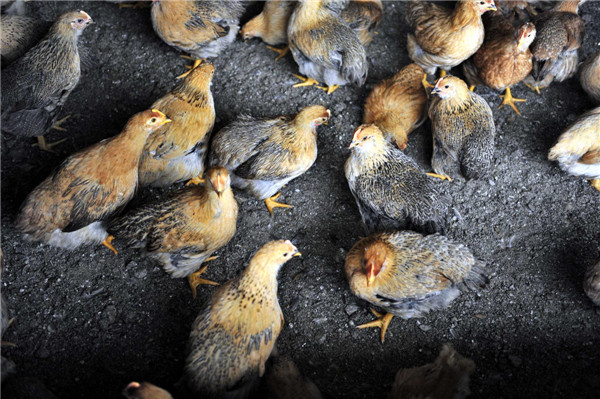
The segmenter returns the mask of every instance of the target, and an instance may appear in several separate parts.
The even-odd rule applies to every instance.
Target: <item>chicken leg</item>
[[[386,313],[385,315],[381,314],[373,309],[370,311],[378,318],[371,322],[363,324],[358,326],[359,329],[377,327],[381,329],[381,343],[384,343],[386,331],[394,315],[390,313]]]
[[[517,114],[520,115],[520,113],[516,107],[514,102],[524,102],[527,100],[525,99],[520,99],[512,97],[511,91],[510,87],[507,87],[506,90],[505,95],[501,95],[499,96],[503,98],[503,101],[499,107],[500,108],[507,104],[514,109]]]
[[[199,270],[191,274],[188,278],[188,282],[192,291],[193,298],[196,298],[197,292],[196,288],[202,284],[218,286],[220,284],[213,281],[201,278],[200,276],[206,271],[208,265],[206,265]],[[208,262],[217,258],[218,257],[214,256],[206,259],[204,262]]]
[[[446,180],[451,181],[451,178],[448,176],[435,173],[427,173],[425,174],[431,177],[438,178],[442,180]]]
[[[67,140],[65,139],[60,140],[53,143],[47,143],[44,137],[40,135],[41,136],[37,136],[37,143],[33,144],[33,146],[37,146],[42,150],[53,153],[56,152],[52,148],[57,145]],[[60,126],[67,120],[72,116],[67,114],[67,116],[55,122],[51,127],[51,129],[62,131],[67,131],[67,129]]]
[[[339,85],[332,85],[330,86],[326,86],[328,87],[322,86],[317,86],[318,88],[323,90],[327,92],[328,95],[333,93],[333,92],[339,88]]]
[[[204,184],[206,180],[200,176],[197,176],[187,181],[185,185],[187,186],[192,185],[199,185]]]
[[[271,215],[273,216],[273,208],[279,207],[286,208],[292,208],[292,206],[287,204],[276,202],[276,199],[282,194],[280,193],[277,194],[264,200],[265,204],[267,207]]]
[[[538,93],[536,94],[541,94],[539,86],[537,85],[534,86],[529,84],[525,82],[523,82],[527,87],[536,92]]]
[[[596,190],[600,191],[600,179],[590,179],[591,186],[595,188]]]
[[[271,50],[279,54],[275,59],[277,61],[286,55],[289,51],[289,46],[285,46],[285,47],[280,49],[272,46],[267,45],[266,47]]]
[[[118,253],[114,246],[112,244],[113,239],[114,241],[114,236],[110,235],[108,235],[102,243],[102,245],[106,246],[109,249],[114,252],[115,255],[118,255]]]
[[[204,59],[196,59],[192,57],[184,55],[180,56],[182,58],[194,61],[192,65],[186,65],[186,66],[189,70],[186,72],[176,77],[176,79],[181,79],[185,77],[190,74],[192,70],[193,70],[205,61]]]
[[[293,85],[294,88],[301,87],[317,85],[319,84],[319,82],[311,78],[300,76],[302,75],[293,74],[293,76],[301,80],[302,82],[303,83],[298,83]]]

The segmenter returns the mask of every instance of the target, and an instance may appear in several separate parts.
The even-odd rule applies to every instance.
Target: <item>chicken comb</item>
[[[157,117],[162,117],[166,118],[166,115],[159,110],[157,109],[152,109],[151,112],[153,117],[159,116]]]

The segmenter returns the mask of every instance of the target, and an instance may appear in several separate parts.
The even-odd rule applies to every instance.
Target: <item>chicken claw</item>
[[[181,79],[185,77],[190,74],[192,70],[193,70],[205,61],[204,59],[196,59],[192,57],[184,55],[180,56],[182,58],[194,61],[192,65],[186,65],[185,67],[189,69],[188,71],[176,77],[176,79]]]
[[[206,181],[205,179],[200,176],[196,176],[198,177],[195,177],[186,182],[185,186],[196,185],[200,185],[205,183]]]
[[[264,200],[265,204],[267,207],[271,215],[273,216],[273,208],[279,207],[286,208],[292,208],[292,205],[285,204],[277,202],[276,203],[276,199],[282,194],[280,193],[277,194]]]
[[[446,76],[447,74],[446,70],[444,70],[442,69],[440,73],[440,78],[442,78]]]
[[[323,86],[317,86],[317,88],[321,89],[327,92],[328,95],[333,93],[333,92],[339,88],[339,85],[333,85],[325,87]]]
[[[381,343],[384,343],[385,339],[385,335],[388,327],[394,315],[390,313],[387,313],[384,315],[378,312],[371,308],[371,312],[378,318],[375,320],[358,326],[359,329],[377,327],[381,329]]]
[[[426,72],[423,76],[422,84],[425,89],[430,88],[434,88],[434,85],[430,84],[427,79],[427,75]]]
[[[188,277],[188,281],[191,289],[193,298],[196,298],[197,292],[196,288],[202,284],[218,286],[220,284],[213,281],[204,279],[200,277],[207,269],[207,265],[206,265],[196,272],[192,274]],[[206,259],[205,262],[216,259],[218,257],[214,256]]]
[[[110,235],[108,235],[102,243],[102,245],[106,246],[109,249],[114,252],[115,255],[118,255],[118,252],[112,244],[113,239],[114,241],[114,236]]]
[[[469,87],[469,91],[473,92],[475,90],[476,86],[477,85],[472,85]]]
[[[518,115],[521,115],[514,103],[517,102],[524,102],[527,100],[525,99],[520,99],[512,97],[510,87],[508,87],[507,86],[505,95],[501,95],[499,96],[503,98],[503,100],[502,104],[498,107],[501,108],[507,104],[513,108]]]
[[[289,46],[285,46],[284,48],[278,48],[271,46],[267,45],[266,47],[271,50],[279,54],[275,59],[277,61],[286,55],[289,51]]]
[[[62,143],[63,142],[67,139],[63,139],[52,143],[47,143],[44,137],[45,136],[37,136],[37,140],[38,142],[33,144],[32,146],[36,146],[40,148],[41,150],[53,153],[56,153],[52,148],[57,145]]]
[[[60,131],[67,131],[67,129],[62,127],[61,125],[67,120],[71,117],[71,115],[67,115],[67,116],[55,122],[51,127],[51,129],[57,130]]]
[[[591,186],[595,188],[596,190],[600,191],[600,179],[590,179]]]
[[[536,92],[538,93],[536,94],[541,94],[539,86],[536,85],[536,86],[531,85],[525,82],[523,82],[527,87]]]
[[[311,78],[304,77],[300,75],[294,74],[292,75],[302,81],[302,83],[298,83],[293,85],[294,88],[299,87],[310,86],[317,85],[320,83],[319,82]]]
[[[451,178],[449,176],[433,173],[427,173],[425,174],[431,177],[438,178],[442,180],[446,180],[451,181]]]

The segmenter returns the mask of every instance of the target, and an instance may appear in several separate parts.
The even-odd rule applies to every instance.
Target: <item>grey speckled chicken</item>
[[[586,294],[595,305],[600,306],[600,261],[589,268],[586,273],[584,280],[584,290]]]
[[[350,146],[352,152],[345,164],[345,173],[351,191],[356,201],[364,223],[369,232],[394,228],[399,229],[410,227],[430,232],[443,230],[443,223],[447,210],[447,206],[432,182],[411,158],[387,141],[379,128],[374,125],[361,125],[355,130],[353,140]]]
[[[600,51],[593,55],[582,65],[580,75],[580,82],[582,87],[594,102],[598,105],[600,105]]]
[[[18,60],[3,70],[1,75],[2,97],[2,131],[18,136],[38,136],[41,149],[49,150],[52,146],[46,144],[42,137],[56,121],[58,114],[69,95],[79,82],[80,74],[80,59],[77,46],[78,38],[82,32],[92,21],[91,17],[83,11],[75,11],[61,15],[56,21],[45,38]]]
[[[288,29],[288,37],[290,49],[302,75],[308,77],[305,81],[294,86],[306,86],[324,82],[328,93],[331,93],[341,85],[352,83],[362,86],[366,80],[368,72],[368,64],[366,56],[366,52],[357,35],[343,20],[338,14],[325,6],[322,0],[301,0],[290,19]]]
[[[495,128],[493,114],[487,102],[480,96],[470,91],[465,82],[451,75],[438,80],[431,94],[435,95],[431,102],[429,110],[429,116],[431,120],[434,146],[432,160],[432,167],[438,177],[443,178],[455,177],[461,174],[468,179],[485,177],[490,171],[494,154]]]
[[[23,55],[42,39],[47,32],[50,25],[45,21],[33,17],[13,15],[3,15],[0,16],[0,24],[3,29],[0,29],[1,55],[1,59],[2,67],[5,67]]]

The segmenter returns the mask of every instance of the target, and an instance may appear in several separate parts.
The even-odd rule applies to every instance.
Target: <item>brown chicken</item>
[[[475,370],[475,364],[472,360],[461,355],[449,344],[444,344],[436,361],[428,365],[406,369],[400,369],[397,373],[388,399],[420,399],[424,398],[433,399],[463,399],[470,395],[470,376]]]
[[[468,248],[441,235],[437,234],[426,236],[410,231],[399,231],[387,233],[378,233],[362,239],[353,246],[346,257],[345,270],[351,291],[358,297],[384,309],[388,314],[382,315],[373,310],[378,320],[358,326],[360,328],[377,327],[381,329],[381,342],[383,343],[387,329],[394,315],[407,319],[422,316],[430,311],[446,308],[464,290],[481,288],[487,284],[488,280],[483,271],[485,265],[475,258]]]
[[[244,40],[247,40],[255,37],[259,37],[265,42],[269,44],[268,48],[278,53],[276,61],[286,55],[289,50],[288,43],[287,31],[289,19],[296,5],[296,1],[274,0],[267,0],[264,4],[263,11],[243,26],[240,32]],[[277,45],[286,45],[281,49],[273,47]]]
[[[431,120],[433,137],[433,148],[432,165],[436,177],[449,180],[461,174],[468,179],[484,178],[490,171],[494,154],[495,128],[493,114],[488,104],[483,98],[469,90],[465,82],[458,78],[451,76],[447,76],[439,79],[432,92],[434,96],[429,107],[429,116]]]
[[[353,31],[356,32],[361,43],[365,46],[369,45],[373,39],[377,28],[381,22],[383,17],[383,6],[381,0],[350,0],[340,13],[340,16]]]
[[[139,383],[137,382],[132,382],[127,385],[122,394],[129,399],[172,399],[171,394],[165,390],[150,383],[146,382]]]
[[[279,196],[278,191],[290,181],[305,173],[314,163],[317,157],[317,127],[326,123],[330,117],[330,111],[323,106],[314,105],[305,108],[296,115],[264,119],[257,119],[247,116],[240,116],[236,121],[222,129],[213,137],[211,148],[210,165],[223,165],[229,172],[232,178],[232,184],[238,188],[247,190],[257,198],[265,201],[265,204],[272,216],[274,207],[292,207],[288,205],[275,202]]]
[[[265,373],[265,364],[283,327],[284,319],[277,297],[277,275],[280,268],[293,257],[301,255],[290,241],[279,240],[267,243],[256,252],[241,275],[219,288],[204,305],[193,325],[188,347],[188,354],[185,367],[185,377],[188,386],[195,394],[217,396],[236,391],[239,397],[246,397],[242,392],[249,392],[254,382]]]
[[[520,114],[514,102],[525,102],[525,100],[512,97],[511,87],[521,81],[528,76],[532,68],[532,55],[529,48],[536,35],[535,26],[531,23],[525,23],[515,30],[510,22],[499,11],[493,18],[485,19],[490,22],[486,26],[486,38],[483,44],[472,58],[463,63],[463,70],[472,89],[477,85],[482,83],[496,90],[506,90],[500,109],[506,104],[513,108],[517,114]]]
[[[206,186],[189,187],[177,193],[167,200],[142,207],[114,220],[109,223],[108,232],[116,237],[126,239],[129,247],[143,248],[148,255],[162,264],[163,268],[175,278],[188,277],[195,298],[196,288],[199,284],[218,284],[200,278],[206,267],[196,272],[204,262],[208,261],[213,253],[227,244],[235,234],[238,211],[238,205],[231,190],[229,174],[225,168],[218,167],[208,169]]]
[[[587,271],[584,280],[584,290],[586,294],[592,301],[595,305],[600,306],[600,261],[598,263],[590,267]]]
[[[2,67],[5,67],[23,55],[37,43],[38,43],[47,32],[49,26],[47,22],[33,17],[14,15],[6,15],[4,14],[0,16],[0,24],[2,28],[0,31],[0,40],[1,44],[0,49]]]
[[[133,116],[119,135],[102,141],[70,156],[45,180],[30,193],[21,207],[16,223],[17,227],[29,239],[42,241],[47,244],[58,247],[72,249],[84,244],[101,242],[116,253],[111,244],[112,237],[108,237],[103,224],[104,220],[125,206],[133,196],[136,190],[138,181],[138,165],[146,139],[151,133],[170,121],[162,112],[154,109],[141,112]]]
[[[363,122],[367,124],[374,124],[403,151],[406,147],[409,133],[421,125],[427,119],[427,94],[421,83],[424,72],[422,68],[416,64],[410,64],[402,69],[392,77],[384,80],[374,88],[365,102]]]
[[[557,142],[550,151],[548,158],[554,161],[558,161],[561,169],[572,175],[583,177],[590,180],[593,187],[600,191],[600,106],[588,112],[581,116],[570,126],[562,133]]]
[[[580,82],[582,87],[594,102],[598,105],[600,105],[600,51],[599,51],[585,62],[581,68],[580,77]]]
[[[141,185],[166,186],[181,181],[199,177],[203,174],[207,155],[210,136],[215,120],[215,112],[213,98],[210,87],[214,73],[214,66],[209,63],[205,63],[192,70],[189,75],[170,92],[155,102],[151,107],[160,109],[167,114],[173,122],[151,134],[146,142],[139,169]]]
[[[493,0],[460,0],[453,10],[441,5],[419,0],[412,0],[407,4],[406,19],[413,32],[407,35],[407,47],[410,58],[424,69],[426,73],[423,77],[423,83],[425,87],[432,87],[427,81],[427,74],[435,74],[437,68],[442,68],[442,77],[452,68],[460,64],[474,54],[484,42],[484,28],[481,18],[482,14],[491,10],[495,12],[496,8]]]
[[[309,379],[304,377],[292,359],[286,356],[277,356],[272,365],[268,370],[266,374],[266,383],[269,399],[324,399],[317,386]]]

